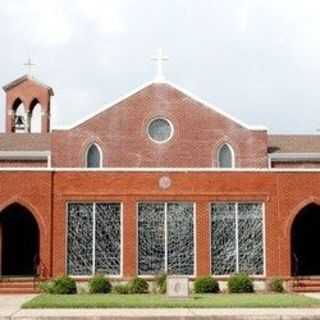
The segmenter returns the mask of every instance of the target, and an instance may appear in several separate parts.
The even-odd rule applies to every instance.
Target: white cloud
[[[123,7],[118,4],[118,1],[110,0],[71,0],[67,1],[63,0],[23,0],[21,1],[9,1],[3,7],[2,14],[0,11],[0,19],[3,18],[8,21],[9,32],[21,35],[28,43],[34,46],[48,46],[63,45],[68,43],[74,33],[80,30],[79,25],[83,27],[88,23],[94,27],[95,31],[106,33],[117,33],[126,31],[126,24],[123,15],[125,11]],[[8,30],[2,30],[2,32],[8,32]]]
[[[18,2],[12,1],[8,2],[7,6],[3,7],[4,11],[3,11],[10,23],[10,31],[23,36],[24,39],[36,45],[58,45],[67,43],[72,35],[72,27],[65,12],[65,8],[62,1],[27,0]]]
[[[82,16],[95,26],[98,31],[105,33],[120,33],[126,31],[126,24],[123,16],[125,12],[125,8],[120,5],[120,1],[110,0],[78,0],[76,3]]]

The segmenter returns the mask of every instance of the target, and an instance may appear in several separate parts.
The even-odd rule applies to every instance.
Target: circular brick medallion
[[[159,181],[159,187],[162,189],[168,189],[171,185],[172,182],[171,181],[170,177],[166,176],[164,176],[160,178]]]

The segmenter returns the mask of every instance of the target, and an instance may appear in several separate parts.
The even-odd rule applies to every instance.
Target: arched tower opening
[[[38,132],[45,133],[50,132],[50,122],[51,106],[50,108],[51,98],[54,94],[53,89],[42,83],[30,75],[27,75],[15,80],[3,87],[6,94],[6,133],[23,132],[27,133],[34,132]],[[25,113],[23,116],[17,113],[17,106],[23,102],[25,109]]]
[[[29,111],[30,117],[29,122],[30,128],[30,132],[33,133],[40,133],[42,128],[42,107],[38,99],[33,99],[33,100],[30,105],[30,113]]]

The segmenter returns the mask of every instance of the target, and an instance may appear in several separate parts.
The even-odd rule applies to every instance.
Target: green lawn
[[[230,308],[238,307],[241,308],[269,308],[292,307],[320,307],[320,300],[309,298],[301,295],[293,294],[274,294],[267,293],[263,294],[212,294],[194,295],[187,299],[168,298],[164,295],[145,294],[143,295],[93,294],[61,295],[51,295],[43,294],[36,297],[23,305],[23,308]]]

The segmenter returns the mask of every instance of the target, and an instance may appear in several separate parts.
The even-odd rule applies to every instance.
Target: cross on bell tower
[[[168,60],[168,56],[165,56],[162,49],[158,49],[157,55],[152,57],[152,60],[156,62],[157,66],[157,73],[154,81],[157,82],[164,82],[165,80],[165,78],[163,72],[163,62]]]
[[[32,68],[36,66],[34,65],[36,64],[32,63],[30,56],[28,60],[25,64],[24,62],[24,66],[27,68],[27,72],[28,76],[32,77]]]

